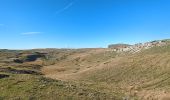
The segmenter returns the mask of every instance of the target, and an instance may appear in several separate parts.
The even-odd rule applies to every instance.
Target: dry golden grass
[[[76,53],[72,54],[65,59],[61,60],[61,61],[56,63],[55,65],[43,67],[42,71],[46,76],[46,77],[68,81],[75,81],[79,83],[84,82],[92,84],[92,88],[98,88],[102,90],[102,91],[122,93],[126,95],[125,96],[133,98],[141,99],[149,99],[147,100],[156,99],[167,98],[169,97],[165,97],[170,93],[170,83],[169,85],[170,79],[170,46],[166,46],[162,47],[155,47],[148,50],[145,50],[139,53],[133,54],[124,54],[118,55],[113,52],[106,49],[85,50],[87,51],[85,52],[81,53]],[[60,69],[65,68],[64,72],[58,72],[57,69]]]
[[[0,74],[9,76],[0,79],[0,91],[4,91],[0,95],[0,99],[7,99],[11,100],[16,99],[30,99],[34,100],[39,99],[44,100],[48,99],[53,100],[57,99],[62,100],[113,100],[120,100],[124,99],[133,100],[169,100],[170,90],[170,46],[164,46],[160,47],[154,47],[150,49],[137,53],[133,54],[129,53],[117,53],[112,51],[112,49],[103,49],[99,48],[95,49],[78,49],[74,50],[62,49],[53,49],[37,50],[23,51],[27,53],[41,51],[49,53],[47,58],[40,58],[32,62],[16,63],[9,61],[9,58],[14,58],[19,51],[6,51],[0,52]],[[44,75],[39,74],[19,73],[15,73],[12,71],[33,71],[36,73],[42,72]]]

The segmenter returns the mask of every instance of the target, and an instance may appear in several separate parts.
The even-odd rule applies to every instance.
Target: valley
[[[44,49],[22,50],[0,50],[0,91],[2,91],[0,94],[0,99],[17,100],[23,99],[24,100],[35,100],[39,99],[44,100],[48,99],[51,100],[57,99],[62,100],[124,100],[170,100],[170,40],[161,40],[165,43],[159,42],[162,45],[157,45],[147,48],[143,46],[138,52],[134,52],[120,51],[123,47],[119,46],[119,50],[117,51],[113,48],[97,48],[75,49]],[[127,45],[131,47],[131,45]]]

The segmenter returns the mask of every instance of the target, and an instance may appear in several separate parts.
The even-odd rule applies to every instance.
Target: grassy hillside
[[[100,83],[104,83],[107,88],[108,86],[108,89],[112,87],[119,87],[119,91],[120,89],[125,93],[126,93],[132,97],[134,96],[139,97],[138,99],[148,98],[149,99],[153,98],[155,99],[160,98],[158,99],[163,98],[170,95],[170,83],[170,46],[167,46],[163,47],[157,47],[147,50],[144,51],[138,54],[133,55],[124,57],[120,57],[116,58],[111,61],[106,65],[105,65],[101,68],[93,70],[94,71],[87,72],[86,76],[84,76],[83,77],[84,73],[82,74],[82,78],[79,78],[86,81],[89,80],[96,82],[100,85]]]
[[[44,100],[48,99],[53,100],[105,100],[159,100],[170,100],[170,44],[166,44],[168,45],[159,47],[153,47],[149,49],[133,54],[127,52],[117,53],[110,49],[104,49],[100,48],[92,49],[45,49],[21,51],[17,51],[1,50],[0,55],[0,91],[2,91],[0,94],[0,100],[21,100],[19,99],[28,100],[38,100],[36,99]],[[12,60],[17,58],[17,59],[30,57],[30,54],[37,54],[34,52],[44,52],[47,54],[38,58],[34,61],[29,61],[25,60],[21,63],[17,63]],[[169,40],[165,40],[169,43]],[[22,53],[22,55],[18,54]]]
[[[7,58],[11,58],[16,57],[16,52],[10,51],[11,52],[2,51],[0,54],[4,56],[0,57],[4,60],[1,60],[0,67],[0,92],[1,90],[0,96],[0,100],[38,100],[36,99],[44,100],[48,100],[46,99],[53,100],[81,100],[96,100],[100,99],[105,100],[119,99],[122,98],[114,94],[108,93],[106,93],[98,89],[89,88],[89,85],[84,83],[78,84],[80,83],[72,82],[68,82],[60,80],[55,80],[47,78],[45,78],[43,74],[39,71],[44,65],[49,64],[50,60],[54,58],[47,59],[45,62],[44,58],[40,59],[37,61],[32,62],[16,63],[12,61],[7,61],[6,62]],[[63,53],[61,52],[56,51],[55,54],[62,57]],[[56,63],[60,60],[56,59]],[[44,63],[39,63],[40,61]],[[55,55],[50,55],[53,56]]]
[[[3,100],[3,99],[8,100],[38,100],[36,99],[45,100],[59,100],[81,100],[79,99],[88,100],[95,100],[100,99],[104,100],[105,99],[119,99],[112,94],[107,94],[101,91],[96,90],[88,88],[88,86],[84,84],[77,84],[69,82],[65,82],[57,80],[53,80],[45,78],[41,77],[43,76],[38,76],[23,74],[19,74],[21,75],[12,75],[8,78],[0,79],[0,85],[1,89],[0,99]]]
[[[114,52],[107,50],[96,50],[95,52],[91,51],[87,51],[87,52],[91,52],[90,54],[86,53],[86,55],[82,56],[83,54],[81,53],[75,56],[74,54],[65,59],[60,62],[56,63],[56,65],[48,66],[43,68],[43,72],[45,73],[46,77],[49,77],[54,79],[58,79],[71,81],[75,81],[79,83],[86,83],[91,84],[91,88],[96,88],[106,92],[107,93],[112,93],[123,94],[122,97],[132,98],[137,99],[142,99],[140,100],[147,99],[153,99],[170,98],[169,96],[168,98],[170,91],[170,77],[170,46],[164,46],[162,47],[154,47],[150,49],[142,51],[142,52],[134,54],[117,54]],[[71,57],[71,59],[68,58]],[[74,59],[72,58],[75,57]]]

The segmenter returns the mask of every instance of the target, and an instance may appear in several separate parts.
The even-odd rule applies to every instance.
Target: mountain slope
[[[128,52],[124,51],[118,52],[111,48],[102,48],[80,49],[42,49],[15,51],[17,50],[0,50],[0,91],[4,91],[0,93],[0,100],[8,99],[9,100],[21,99],[28,100],[34,100],[39,99],[44,100],[48,99],[53,100],[57,99],[62,100],[123,100],[170,100],[170,44],[169,40],[162,40],[166,42],[166,45],[156,46],[151,46],[151,48],[144,49],[139,47],[141,51],[137,52]],[[131,46],[135,49],[137,47]],[[15,60],[22,60],[18,61]]]
[[[95,51],[88,54],[88,50],[85,56],[80,56],[84,54],[79,53],[79,57],[78,54],[74,55],[74,54],[67,58],[51,66],[47,66],[42,69],[43,73],[45,73],[46,77],[47,77],[69,81],[75,81],[79,83],[87,83],[92,84],[90,88],[97,88],[102,90],[103,91],[112,93],[116,92],[124,95],[123,97],[131,98],[144,99],[154,99],[169,98],[170,88],[170,52],[170,46],[164,46],[160,47],[154,47],[150,49],[144,50],[139,53],[131,54],[118,54],[108,49],[99,50],[95,50]]]

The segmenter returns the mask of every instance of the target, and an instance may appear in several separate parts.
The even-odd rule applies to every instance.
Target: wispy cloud
[[[23,33],[20,34],[24,35],[30,35],[41,34],[43,32],[27,32]]]
[[[65,11],[71,7],[73,6],[74,2],[72,2],[70,3],[61,9],[57,10],[56,13],[57,14],[61,13]]]

